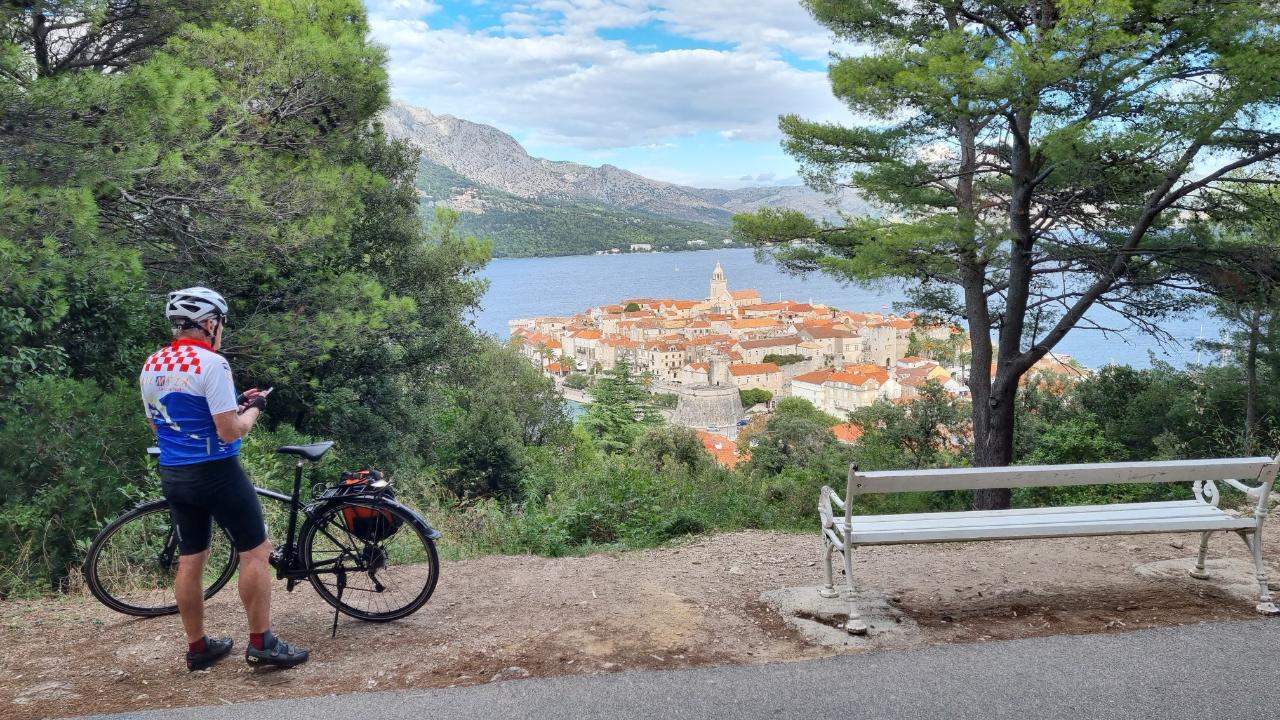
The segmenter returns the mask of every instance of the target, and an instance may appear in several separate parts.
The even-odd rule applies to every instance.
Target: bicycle
[[[301,503],[303,469],[307,462],[317,463],[334,444],[333,440],[306,445],[282,446],[276,452],[297,457],[291,496],[255,486],[257,495],[285,504],[289,512],[285,542],[271,552],[270,563],[289,592],[306,580],[335,610],[335,634],[339,612],[364,621],[387,622],[411,615],[430,599],[439,577],[439,562],[434,541],[442,535],[413,510],[391,498],[387,481],[342,485],[313,484],[311,503]],[[82,568],[88,589],[99,601],[116,611],[137,617],[156,617],[178,612],[173,590],[178,558],[178,544],[165,499],[143,502],[106,525],[92,542]],[[211,598],[229,582],[238,564],[238,555],[224,529],[216,525],[205,571],[205,600]],[[158,455],[158,448],[149,448],[149,454]],[[299,529],[299,514],[305,518]]]

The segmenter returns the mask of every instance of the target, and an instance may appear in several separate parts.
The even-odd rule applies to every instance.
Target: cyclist
[[[214,519],[226,530],[240,556],[239,593],[248,617],[250,638],[245,657],[248,663],[290,668],[308,660],[309,650],[288,646],[270,631],[271,576],[269,558],[271,550],[261,505],[239,460],[240,440],[252,427],[267,403],[267,393],[253,389],[236,398],[230,366],[217,351],[221,348],[228,307],[223,296],[205,287],[192,287],[169,293],[166,314],[173,326],[174,342],[148,357],[140,376],[142,398],[160,448],[160,477],[178,539],[180,554],[174,592],[188,642],[186,663],[189,670],[206,669],[230,653],[234,642],[230,638],[210,639],[204,633],[203,571],[208,556]]]

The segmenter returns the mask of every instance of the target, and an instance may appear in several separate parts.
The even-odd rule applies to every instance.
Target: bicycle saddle
[[[324,441],[306,445],[298,445],[284,446],[277,448],[276,452],[280,454],[293,455],[312,461],[317,461],[336,443],[333,441]]]

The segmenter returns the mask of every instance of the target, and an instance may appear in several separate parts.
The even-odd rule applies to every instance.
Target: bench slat
[[[1073,513],[1042,513],[1039,508],[1007,511],[1002,515],[971,515],[967,513],[949,513],[915,519],[905,519],[892,515],[870,516],[854,516],[853,523],[854,532],[877,532],[924,528],[943,532],[953,529],[972,527],[998,527],[1090,524],[1169,519],[1174,520],[1190,518],[1235,518],[1216,508],[1193,501],[1191,504],[1173,507],[1140,508],[1108,506],[1094,506],[1089,512]],[[840,518],[835,526],[845,528],[844,519]]]
[[[1171,483],[1231,479],[1254,482],[1276,461],[1269,457],[1035,466],[1021,466],[861,472],[850,472],[848,495],[911,491],[966,490],[1001,488],[1140,483]]]
[[[1136,521],[1125,523],[1063,524],[1044,526],[983,527],[954,529],[945,533],[934,533],[926,529],[863,533],[855,532],[850,541],[854,545],[918,544],[923,543],[1046,538],[1157,533],[1220,531],[1253,528],[1253,521],[1235,518],[1189,518],[1184,520],[1174,521],[1167,519]]]
[[[1178,508],[1190,505],[1201,506],[1202,502],[1195,500],[1166,501],[1127,503],[1104,505],[1084,505],[1030,508],[1011,510],[962,511],[944,512],[911,513],[876,515],[853,515],[854,524],[901,521],[921,519],[940,520],[952,517],[970,517],[974,518],[989,517],[997,518],[1015,512],[1030,512],[1068,516],[1114,509],[1119,510],[1132,509]],[[840,515],[837,519],[841,526],[844,522],[844,517]]]

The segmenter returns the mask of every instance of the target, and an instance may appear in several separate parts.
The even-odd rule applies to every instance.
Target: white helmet
[[[193,287],[169,292],[166,317],[176,324],[197,324],[203,320],[215,317],[220,319],[226,317],[228,308],[226,301],[219,293],[204,287]]]

